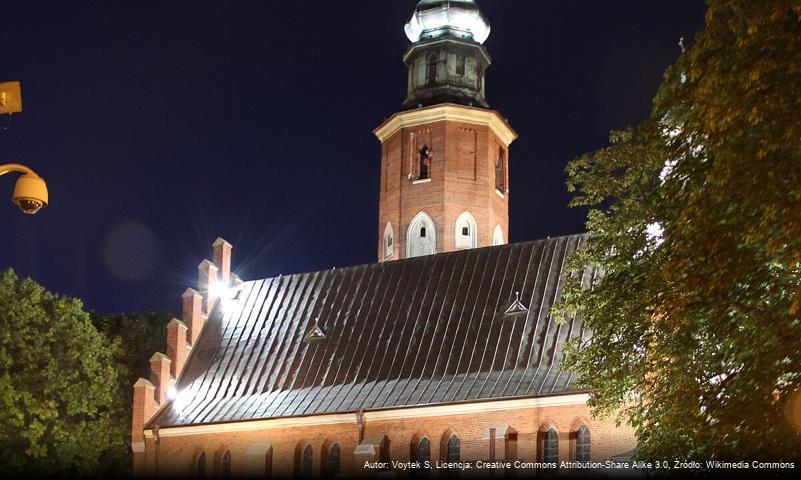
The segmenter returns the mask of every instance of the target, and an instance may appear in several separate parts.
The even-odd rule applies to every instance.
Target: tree
[[[583,385],[594,390],[590,402],[598,414],[618,413],[635,428],[641,444],[639,455],[644,458],[713,458],[739,459],[798,458],[801,454],[800,419],[786,415],[801,383],[801,130],[801,4],[791,0],[764,2],[722,0],[709,2],[705,26],[688,50],[667,70],[654,102],[651,118],[635,128],[611,133],[611,146],[572,161],[567,168],[569,189],[576,194],[570,205],[588,208],[588,246],[570,259],[574,272],[596,266],[604,273],[591,286],[575,275],[569,280],[563,302],[554,309],[557,316],[579,313],[594,334],[589,341],[572,343],[566,351],[565,366],[580,375]]]
[[[122,440],[122,427],[114,420],[121,408],[117,391],[118,374],[114,359],[116,348],[95,330],[80,301],[52,294],[30,279],[19,279],[11,269],[0,274],[0,461],[5,474],[50,475],[84,474],[96,471],[102,452],[119,445]]]
[[[119,373],[116,394],[121,408],[115,412],[114,421],[120,428],[121,441],[108,449],[102,456],[100,473],[104,476],[113,476],[130,478],[132,474],[131,437],[132,395],[132,386],[139,377],[149,378],[149,358],[157,351],[164,352],[166,347],[166,325],[173,314],[162,312],[105,315],[92,312],[91,319],[98,331],[105,336],[107,342],[118,346],[115,352],[115,363]]]

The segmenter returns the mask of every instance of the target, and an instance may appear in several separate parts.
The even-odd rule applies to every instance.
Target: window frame
[[[387,222],[384,230],[383,239],[382,246],[383,244],[383,258],[387,259],[391,258],[394,254],[394,229],[392,226],[391,222]]]
[[[220,464],[220,478],[231,478],[231,471],[232,457],[230,453],[230,450],[226,450],[221,457]]]
[[[461,456],[461,442],[459,438],[456,434],[452,434],[448,439],[445,448],[445,458],[448,463],[459,463]],[[460,475],[460,469],[456,468],[448,468],[445,472],[445,477],[449,479],[457,479]]]
[[[470,212],[462,212],[455,221],[454,236],[455,234],[454,243],[455,248],[460,250],[465,249],[472,249],[478,247],[478,228],[476,220]],[[467,227],[469,234],[466,236],[469,237],[467,241],[462,240],[465,235],[463,235],[463,228]]]
[[[205,451],[201,451],[197,457],[195,462],[196,472],[196,476],[201,479],[206,478],[207,468],[207,459]]]
[[[412,452],[409,459],[413,462],[419,462],[421,468],[414,468],[411,473],[412,478],[424,480],[430,478],[431,469],[426,467],[426,461],[430,462],[431,458],[431,441],[426,435],[416,442],[412,444]],[[421,455],[421,452],[425,441],[425,456]]]
[[[297,473],[296,478],[312,478],[314,473],[313,466],[313,449],[311,444],[306,443],[301,446],[297,452]]]
[[[589,462],[591,459],[591,435],[588,427],[582,424],[577,429],[575,433],[574,450],[573,448],[574,456],[574,460],[582,462]]]
[[[506,243],[504,238],[504,234],[501,225],[496,225],[493,231],[493,236],[492,245],[495,246],[503,245]]]
[[[324,463],[325,467],[324,478],[332,478],[340,473],[341,473],[341,445],[337,442],[332,442],[326,449]],[[333,463],[333,459],[337,459],[334,465]],[[336,448],[336,454],[334,451]]]
[[[435,254],[437,253],[437,233],[435,225],[432,219],[426,213],[421,211],[412,219],[407,228],[406,237],[406,253],[405,258],[411,258]],[[431,251],[423,254],[413,255],[415,247],[415,242],[422,238],[430,240]],[[426,233],[425,237],[420,236],[420,231],[421,227],[426,227]]]
[[[543,463],[554,462],[557,466],[559,462],[559,441],[558,434],[555,428],[552,427],[543,433],[541,444],[542,460]]]

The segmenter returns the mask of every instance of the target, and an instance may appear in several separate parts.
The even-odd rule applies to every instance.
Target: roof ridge
[[[467,252],[494,249],[510,248],[514,246],[523,247],[542,242],[555,242],[570,238],[586,236],[586,232],[581,233],[567,234],[542,238],[520,242],[510,243],[499,245],[480,247],[453,251],[436,253],[436,254],[390,261],[359,264],[341,267],[334,267],[330,269],[306,271],[290,273],[283,273],[270,277],[256,278],[243,283],[253,282],[263,280],[271,280],[283,277],[324,273],[333,270],[348,270],[372,267],[378,267],[387,266],[404,262],[410,262],[437,257],[453,255],[463,255]]]

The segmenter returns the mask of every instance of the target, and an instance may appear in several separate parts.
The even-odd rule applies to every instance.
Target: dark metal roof
[[[558,325],[548,312],[560,296],[565,278],[563,270],[567,256],[582,245],[585,237],[578,235],[318,272],[292,275],[243,283],[237,298],[224,308],[219,304],[207,322],[177,384],[180,399],[165,406],[150,423],[161,427],[282,417],[505,398],[541,396],[572,391],[572,377],[560,369],[561,349],[567,339],[588,333],[577,318]],[[506,313],[517,297],[528,310]],[[325,338],[307,338],[316,325]],[[584,272],[586,282],[594,272]]]

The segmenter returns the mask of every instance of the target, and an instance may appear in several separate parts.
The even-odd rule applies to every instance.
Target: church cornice
[[[567,393],[537,397],[529,397],[510,399],[462,402],[439,405],[414,406],[365,411],[361,413],[365,422],[376,421],[399,420],[428,417],[440,417],[456,415],[483,414],[495,412],[507,412],[517,410],[582,405],[586,404],[590,394],[584,390]],[[225,422],[179,426],[160,427],[158,434],[160,438],[192,435],[223,434],[271,429],[355,423],[357,411],[348,413],[326,414],[291,417],[281,417],[257,420]],[[153,428],[147,428],[144,432],[144,438],[149,439],[154,438]]]
[[[377,128],[373,132],[382,143],[401,129],[443,121],[455,121],[467,123],[479,126],[487,126],[503,143],[506,148],[519,136],[497,111],[451,104],[441,104],[435,106],[405,111],[397,113],[385,121]]]

